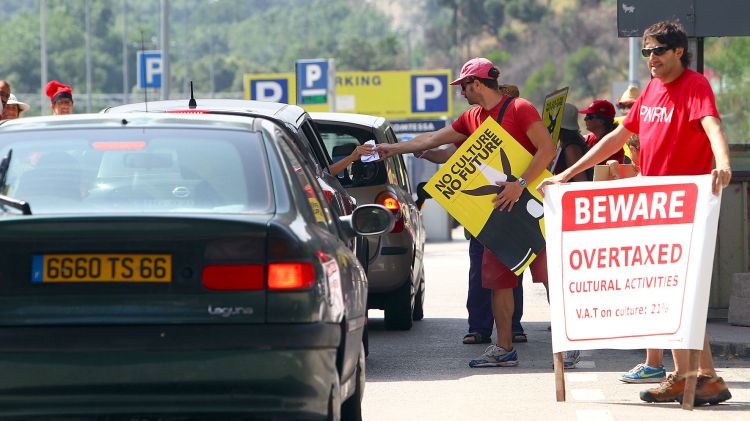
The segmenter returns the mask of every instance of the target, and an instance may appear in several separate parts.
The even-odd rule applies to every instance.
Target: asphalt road
[[[529,339],[528,343],[516,344],[520,362],[518,367],[469,368],[468,361],[482,354],[486,345],[465,345],[460,342],[467,329],[465,306],[468,270],[468,242],[462,239],[447,243],[429,243],[426,248],[426,275],[427,289],[424,320],[415,324],[412,330],[405,332],[384,331],[381,311],[370,310],[370,354],[367,360],[367,383],[363,405],[363,415],[365,420],[413,420],[418,419],[441,420],[477,419],[572,420],[694,419],[750,420],[750,361],[737,359],[715,359],[717,370],[728,384],[733,395],[731,400],[718,406],[697,408],[691,412],[683,411],[678,404],[648,404],[639,400],[639,391],[648,386],[624,384],[617,380],[618,376],[644,359],[644,352],[637,350],[606,350],[584,351],[577,368],[566,372],[567,402],[556,402],[549,327],[549,313],[543,286],[525,282],[525,305],[523,323]],[[674,367],[668,354],[664,363],[669,371]]]

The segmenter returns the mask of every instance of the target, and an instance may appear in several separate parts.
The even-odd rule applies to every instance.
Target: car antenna
[[[143,90],[144,94],[144,100],[145,112],[148,112],[148,97],[147,92],[148,88],[144,86]],[[145,47],[143,30],[141,30],[141,41],[142,53],[146,52],[145,51]]]
[[[190,81],[190,99],[188,105],[189,109],[193,109],[197,108],[197,103],[194,97],[193,90],[193,83],[194,82]]]

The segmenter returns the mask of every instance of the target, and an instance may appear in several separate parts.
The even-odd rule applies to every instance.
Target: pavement
[[[526,420],[624,421],[642,419],[750,420],[750,359],[741,356],[745,345],[750,341],[750,328],[731,326],[725,322],[711,322],[708,327],[715,351],[714,365],[731,390],[733,398],[721,405],[700,407],[693,411],[683,411],[678,403],[650,404],[640,401],[639,392],[654,385],[629,384],[619,381],[619,376],[645,357],[642,349],[623,350],[603,349],[581,351],[581,359],[574,369],[565,371],[566,402],[556,401],[556,381],[552,367],[552,348],[549,307],[544,288],[528,280],[524,281],[524,329],[528,336],[528,343],[516,343],[520,363],[515,367],[469,368],[468,362],[482,354],[487,344],[465,345],[460,341],[467,330],[465,301],[467,292],[468,245],[460,231],[453,235],[454,241],[426,244],[425,269],[427,288],[425,303],[425,318],[408,331],[385,331],[382,310],[369,310],[370,353],[367,359],[367,382],[363,407],[364,421],[427,419],[434,420],[485,419],[489,417],[516,418]],[[668,371],[674,366],[670,352],[665,352],[664,364]]]
[[[712,352],[717,357],[728,359],[741,359],[750,360],[750,327],[730,325],[726,319],[709,320],[706,327]],[[426,246],[426,253],[435,253],[439,254],[443,251],[467,248],[467,269],[468,267],[468,241],[464,240],[462,227],[452,231],[452,241],[444,242],[429,242]],[[530,320],[549,320],[549,310],[546,302],[526,298],[524,305],[524,315],[521,321]],[[528,280],[532,278],[527,272],[524,277],[524,289],[537,288]],[[528,297],[530,292],[525,291],[525,297]]]

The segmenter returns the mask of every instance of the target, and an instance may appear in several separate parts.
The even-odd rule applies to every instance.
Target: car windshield
[[[12,155],[4,186],[0,186],[3,194],[30,203],[33,214],[62,213],[162,213],[264,213],[272,208],[268,171],[260,135],[246,131],[198,129],[150,128],[83,129],[71,130],[57,128],[53,130],[26,131],[0,134],[0,158]],[[17,212],[6,207],[5,212]]]

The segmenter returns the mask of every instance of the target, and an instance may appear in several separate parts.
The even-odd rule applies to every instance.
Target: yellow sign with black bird
[[[536,180],[531,180],[512,210],[499,211],[493,207],[492,200],[503,188],[495,183],[517,180],[530,164],[533,156],[492,118],[487,118],[427,183],[425,190],[452,216],[486,247],[490,249],[500,261],[517,274],[521,274],[545,246],[542,196],[533,188],[552,174],[545,170]]]

